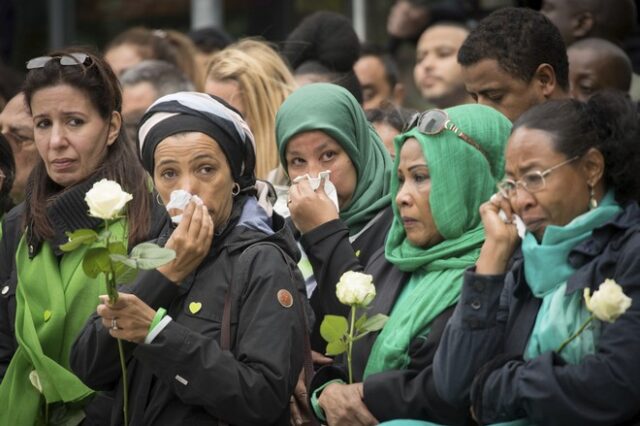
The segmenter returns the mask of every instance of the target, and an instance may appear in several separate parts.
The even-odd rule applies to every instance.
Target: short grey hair
[[[195,91],[194,85],[184,73],[176,66],[167,62],[159,60],[145,60],[123,72],[119,79],[123,87],[136,85],[144,82],[148,82],[153,86],[159,97],[178,92],[185,91]]]

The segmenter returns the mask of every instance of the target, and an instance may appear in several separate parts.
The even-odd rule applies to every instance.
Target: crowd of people
[[[631,425],[640,422],[640,214],[639,80],[625,42],[633,31],[637,13],[633,0],[542,1],[542,8],[502,7],[471,18],[462,1],[397,0],[388,17],[389,44],[384,48],[361,43],[347,18],[329,11],[307,15],[280,46],[255,38],[233,39],[217,28],[184,33],[135,27],[117,36],[100,52],[73,46],[28,60],[25,78],[15,93],[1,93],[0,148],[0,424],[7,425],[451,425]],[[329,351],[324,317],[344,316],[354,328],[355,312],[336,292],[347,271],[369,275],[376,292],[359,306],[371,318],[386,315],[384,327],[358,337],[348,355]],[[118,282],[117,300],[107,295],[109,283],[86,262],[104,248],[104,238],[123,256],[148,241],[171,250],[171,260]],[[99,219],[88,205],[87,192],[104,179],[117,182],[131,197],[120,215]],[[396,57],[399,43],[415,43],[414,92],[404,84]],[[68,249],[82,228],[85,240]],[[409,103],[410,95],[421,97],[420,107]]]

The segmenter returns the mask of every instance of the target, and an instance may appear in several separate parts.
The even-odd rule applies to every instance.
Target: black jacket
[[[326,223],[301,236],[300,242],[312,266],[317,286],[310,299],[311,306],[315,315],[315,324],[311,337],[311,345],[313,350],[324,353],[326,348],[326,343],[319,334],[320,323],[326,314],[342,315],[346,316],[350,309],[338,301],[335,292],[336,285],[344,272],[361,270],[369,261],[371,257],[379,248],[384,247],[385,239],[393,218],[393,213],[390,206],[380,211],[380,216],[351,243],[349,239],[349,229],[341,220],[337,219]]]
[[[556,352],[548,352],[527,361],[522,359],[542,300],[533,296],[525,280],[522,255],[517,254],[507,275],[485,276],[476,274],[473,269],[466,272],[461,299],[446,328],[434,362],[435,387],[444,399],[464,410],[471,404],[481,423],[488,424],[526,417],[538,425],[611,425],[640,423],[640,211],[637,203],[629,203],[621,214],[605,225],[595,230],[590,238],[573,249],[568,260],[578,270],[567,280],[567,295],[589,286],[593,292],[607,278],[613,278],[633,300],[631,308],[613,324],[603,323],[595,355],[588,355],[577,365],[567,364]]]
[[[144,273],[130,290],[154,309],[165,307],[173,320],[150,344],[124,344],[128,359],[130,425],[186,425],[217,424],[217,419],[231,424],[246,425],[289,424],[289,399],[303,365],[303,322],[299,314],[304,287],[301,275],[296,271],[294,283],[281,251],[266,242],[276,244],[292,258],[297,259],[299,255],[293,239],[280,217],[273,216],[275,233],[270,235],[247,222],[244,214],[226,235],[215,236],[211,251],[194,273],[178,285],[170,282],[155,270]],[[111,420],[112,425],[122,424],[122,389],[116,342],[102,325],[100,317],[94,316],[88,322],[74,345],[71,356],[71,368],[90,387],[101,390],[113,389],[118,393]],[[232,280],[231,305],[231,351],[223,351],[220,346],[221,324],[225,294]],[[289,291],[294,299],[293,307],[286,308],[279,301],[277,292],[282,289]],[[191,303],[200,303],[200,310],[194,313],[190,308]]]
[[[384,421],[395,419],[421,419],[449,425],[463,425],[472,423],[467,411],[459,410],[444,402],[436,392],[433,380],[433,359],[444,328],[454,309],[449,307],[433,320],[430,332],[427,337],[419,336],[413,339],[409,348],[410,362],[406,369],[389,371],[373,374],[362,380],[363,374],[372,349],[379,332],[371,333],[354,344],[352,358],[354,382],[363,382],[364,396],[364,403],[377,420]],[[368,317],[380,313],[389,315],[398,298],[411,275],[399,270],[385,259],[383,246],[371,258],[364,271],[373,276],[377,294],[367,311]],[[328,381],[337,378],[347,381],[346,366],[323,366],[314,377],[311,388],[316,389]]]

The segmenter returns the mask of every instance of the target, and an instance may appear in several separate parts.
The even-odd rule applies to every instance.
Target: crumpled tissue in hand
[[[193,195],[186,191],[181,189],[172,191],[170,196],[170,200],[166,207],[167,211],[171,213],[172,209],[173,210],[183,211],[192,199],[199,207],[204,204],[202,200],[196,195]],[[183,217],[182,213],[171,217],[172,222],[176,224],[180,223]]]
[[[329,197],[335,206],[337,211],[339,212],[339,208],[336,188],[334,184],[330,181],[330,170],[326,170],[319,173],[318,177],[312,177],[308,174],[303,175],[298,177],[293,180],[294,183],[299,182],[304,179],[308,179],[311,187],[314,191],[319,187],[322,179],[324,178],[325,185],[324,186],[324,190],[325,194]]]

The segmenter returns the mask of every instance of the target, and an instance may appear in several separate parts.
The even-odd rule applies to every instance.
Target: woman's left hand
[[[358,383],[349,385],[345,384],[334,383],[327,386],[322,392],[318,401],[320,407],[324,410],[326,419],[329,426],[354,425],[360,425],[365,426],[376,425],[379,423],[367,408],[363,401],[363,383]]]
[[[309,180],[304,179],[291,185],[289,192],[288,207],[294,224],[299,231],[304,234],[325,223],[340,217],[335,206],[324,190],[324,179],[322,179],[318,188],[314,191],[311,187]]]
[[[119,293],[119,297],[116,303],[112,305],[109,304],[108,296],[105,295],[100,297],[102,303],[97,307],[97,313],[102,319],[102,324],[109,332],[114,337],[136,343],[143,343],[148,333],[150,325],[156,313],[153,309],[133,294]],[[117,328],[112,327],[117,324]]]

